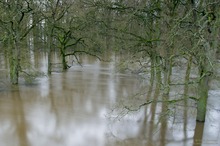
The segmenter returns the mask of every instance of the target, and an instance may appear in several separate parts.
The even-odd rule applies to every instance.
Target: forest
[[[83,57],[88,56],[94,58],[103,63],[110,62],[109,56],[114,55],[121,59],[116,59],[117,71],[131,75],[139,76],[146,87],[144,94],[146,100],[140,103],[136,107],[123,105],[128,112],[131,112],[154,105],[161,104],[161,109],[164,113],[173,112],[175,105],[180,104],[184,106],[183,115],[187,116],[187,107],[193,106],[196,111],[195,121],[200,122],[206,122],[207,104],[210,95],[209,92],[212,88],[218,86],[219,75],[220,29],[220,0],[0,0],[0,60],[1,66],[0,75],[0,90],[5,84],[6,79],[9,83],[8,88],[16,88],[22,85],[23,79],[30,83],[39,78],[49,77],[56,73],[57,68],[62,75],[66,73],[71,69],[75,70],[73,63],[83,67]],[[46,71],[44,72],[38,69],[37,63],[33,64],[32,58],[39,54],[46,56]],[[54,62],[54,53],[59,56],[58,64]],[[149,97],[154,93],[153,99]],[[170,119],[168,113],[166,118]]]

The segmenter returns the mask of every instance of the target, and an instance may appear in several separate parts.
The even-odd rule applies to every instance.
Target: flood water
[[[43,77],[39,78],[31,84],[21,80],[18,87],[10,86],[7,82],[2,79],[0,86],[0,145],[3,146],[177,146],[220,146],[220,130],[220,91],[214,89],[210,91],[210,95],[208,107],[208,112],[205,124],[195,122],[195,106],[187,107],[188,112],[185,118],[181,112],[184,108],[180,105],[176,105],[174,110],[170,112],[163,111],[163,107],[160,103],[156,104],[150,104],[146,106],[138,106],[146,102],[148,86],[147,81],[135,75],[117,72],[114,62],[101,62],[93,58],[88,57],[84,57],[82,62],[83,66],[75,64],[66,72],[55,72],[49,77]],[[42,71],[46,71],[46,57],[42,57],[35,65]],[[151,96],[159,96],[159,93],[152,91]]]

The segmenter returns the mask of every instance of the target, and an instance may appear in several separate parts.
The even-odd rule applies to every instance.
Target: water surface
[[[196,145],[211,146],[219,146],[220,112],[219,111],[220,100],[219,98],[220,92],[216,90],[211,90],[210,95],[207,119],[205,124],[195,122],[195,107],[188,107],[188,113],[186,118],[181,112],[184,108],[180,105],[176,105],[174,110],[163,116],[164,112],[164,107],[161,103],[155,104],[150,104],[146,106],[138,107],[145,102],[147,97],[147,81],[135,75],[122,73],[117,72],[114,62],[101,62],[93,58],[85,57],[83,60],[83,67],[76,64],[66,72],[55,72],[49,77],[41,77],[31,84],[22,80],[18,87],[12,87],[5,81],[1,81],[0,102],[0,145],[5,146],[86,146],[157,146],[177,146],[192,146]],[[46,58],[42,56],[39,63],[35,63],[37,67],[44,71],[46,70]],[[151,96],[158,96],[161,95],[153,90]]]

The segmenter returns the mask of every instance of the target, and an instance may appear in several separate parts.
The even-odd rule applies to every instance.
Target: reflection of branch
[[[173,86],[180,85],[184,85],[195,84],[199,82],[197,81],[191,81],[187,83],[170,83],[169,85]]]
[[[187,97],[181,98],[178,99],[166,100],[149,100],[145,103],[142,104],[138,106],[139,107],[135,109],[131,109],[131,108],[127,106],[123,107],[129,111],[138,111],[139,110],[144,106],[148,105],[152,103],[167,103],[171,104],[182,101],[186,100],[187,98],[191,99],[195,101],[198,101],[198,98],[191,96]]]
[[[137,109],[132,109],[127,106],[123,107],[126,109],[130,111],[137,111],[141,109],[141,107],[145,106],[152,103],[153,101],[154,103],[154,100],[151,100],[147,101],[147,102],[140,105],[139,106]]]
[[[30,76],[32,75],[23,70],[20,70],[20,72],[24,73],[29,76]]]
[[[20,68],[19,72],[23,73],[30,77],[35,77],[46,76],[43,72],[35,71],[29,72],[29,73],[21,69]]]

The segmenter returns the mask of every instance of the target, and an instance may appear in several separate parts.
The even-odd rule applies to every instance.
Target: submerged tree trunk
[[[155,61],[156,63],[155,55],[151,55],[150,58],[151,63],[150,74],[150,85],[152,88],[154,83],[155,77]]]
[[[209,86],[209,81],[210,77],[209,68],[208,69],[209,65],[208,60],[206,57],[202,57],[204,58],[201,58],[199,69],[200,79],[198,85],[198,95],[199,97],[197,105],[197,121],[204,122],[205,120],[206,112],[206,108],[208,96]]]
[[[52,67],[51,56],[53,41],[52,42],[53,38],[53,26],[50,27],[52,27],[49,35],[48,50],[48,70],[47,71],[48,75],[50,75],[52,71]]]
[[[160,87],[162,83],[161,72],[162,68],[161,70],[162,66],[161,65],[161,60],[160,56],[156,55],[156,76],[157,80],[156,84],[160,85],[158,86]]]
[[[194,129],[195,133],[194,131],[193,142],[193,146],[199,146],[203,145],[203,141],[204,142],[203,140],[206,138],[203,138],[204,128],[204,123],[198,122],[196,122],[195,131]]]
[[[204,43],[203,48],[201,48],[201,54],[199,62],[199,77],[200,75],[198,86],[198,95],[199,97],[197,105],[197,121],[204,122],[205,120],[206,112],[207,98],[208,100],[209,83],[214,70],[213,66],[215,55],[216,50],[215,43],[212,43],[208,41]],[[214,55],[214,59],[213,57]]]
[[[204,122],[205,120],[206,112],[206,108],[208,96],[208,89],[209,91],[208,83],[209,79],[208,79],[209,77],[207,76],[205,77],[204,77],[200,80],[198,89],[199,91],[199,99],[197,105],[197,121]]]
[[[163,94],[167,96],[169,96],[170,89],[170,85],[172,72],[172,59],[173,61],[172,57],[168,56],[170,57],[166,57],[165,59],[164,74],[164,92]]]
[[[208,98],[209,84],[212,75],[214,71],[214,67],[213,67],[215,59],[216,51],[219,44],[219,19],[219,12],[216,11],[219,4],[214,2],[217,2],[213,0],[211,0],[207,2],[204,1],[199,4],[202,9],[203,5],[206,5],[207,17],[203,17],[202,21],[197,21],[198,24],[204,26],[200,28],[199,28],[198,32],[200,32],[200,36],[199,41],[200,45],[198,48],[198,59],[199,75],[198,92],[199,100],[198,98],[197,109],[197,121],[203,122],[205,121],[206,111],[207,100]],[[199,16],[197,12],[197,11],[194,10],[194,17]],[[193,0],[193,8],[195,8],[196,4],[195,0]]]
[[[185,74],[185,82],[183,96],[184,94],[184,124],[183,128],[184,132],[184,137],[187,138],[187,130],[188,114],[188,94],[189,88],[190,74],[192,66],[192,55],[190,55],[188,60],[187,67]]]
[[[153,68],[150,68],[156,71],[156,82],[155,91],[153,97],[153,99],[155,102],[152,103],[150,109],[151,114],[150,119],[149,133],[149,137],[148,135],[149,140],[151,140],[154,138],[152,137],[155,129],[153,128],[155,128],[154,123],[155,125],[155,115],[157,107],[157,103],[156,101],[157,101],[160,94],[161,84],[162,79],[161,78],[161,70],[160,57],[156,54],[151,54],[153,55],[153,59],[155,63],[155,67],[154,65]]]
[[[65,47],[61,47],[60,50],[62,61],[62,66],[63,70],[67,70],[68,68],[68,67],[66,59],[65,51]]]
[[[13,48],[11,48],[9,61],[10,65],[10,79],[12,84],[18,84],[19,73],[20,67],[20,53],[19,42],[15,39],[17,38],[14,38],[13,43],[14,43]]]
[[[48,66],[47,71],[48,75],[50,75],[52,71],[52,67],[51,58],[51,46],[50,48],[51,43],[48,48]]]
[[[11,58],[10,56],[10,79],[12,84],[18,84],[19,70],[19,66],[18,68],[19,65],[17,64],[19,64],[17,59],[12,56]]]
[[[217,21],[216,21],[212,28],[214,32],[210,33],[206,33],[206,37],[202,40],[203,42],[203,48],[201,48],[201,54],[199,62],[199,72],[200,78],[198,86],[198,90],[199,98],[197,105],[197,121],[205,122],[206,110],[206,108],[208,95],[209,87],[209,83],[215,70],[214,65],[216,53],[219,43],[219,26],[220,20],[219,20]]]

